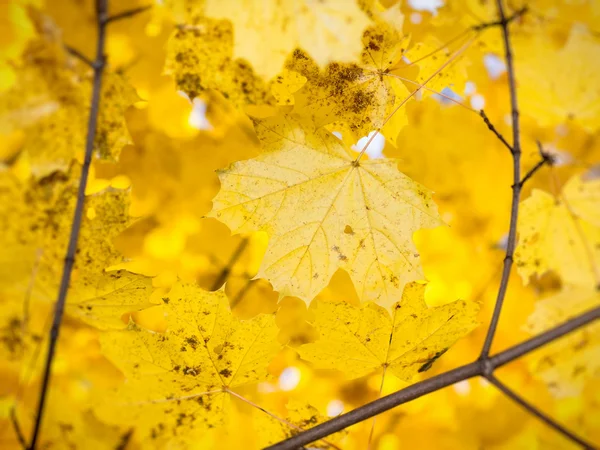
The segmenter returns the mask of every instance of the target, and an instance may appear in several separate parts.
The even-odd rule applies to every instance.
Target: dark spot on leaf
[[[419,368],[418,371],[420,373],[424,372],[430,369],[435,361],[445,353],[448,349],[447,347],[446,349],[439,351]]]

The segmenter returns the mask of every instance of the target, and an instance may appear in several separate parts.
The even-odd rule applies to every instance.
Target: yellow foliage
[[[539,38],[528,41],[528,46],[521,49],[522,58],[517,60],[517,77],[520,88],[523,93],[522,109],[524,113],[533,117],[543,126],[549,126],[550,124],[574,121],[593,132],[599,127],[597,119],[600,109],[597,99],[600,94],[600,83],[596,75],[600,69],[600,44],[585,27],[573,26],[568,39],[564,46],[557,51]]]
[[[288,54],[297,47],[305,49],[321,67],[334,60],[344,62],[348,62],[358,59],[361,47],[360,40],[362,32],[369,22],[366,16],[359,8],[355,0],[324,0],[317,2],[310,0],[297,1],[293,0],[276,1],[272,0],[246,0],[241,4],[235,0],[206,0],[206,15],[230,20],[236,29],[235,40],[235,55],[251,62],[257,72],[266,78],[270,78],[280,71]],[[256,48],[266,48],[257,52]]]
[[[226,223],[235,233],[263,230],[270,236],[269,246],[258,275],[269,280],[281,296],[290,295],[300,297],[308,303],[326,285],[337,268],[342,268],[349,273],[362,301],[373,300],[389,308],[401,293],[406,283],[423,277],[418,254],[412,239],[413,232],[420,228],[440,225],[436,207],[427,190],[399,172],[393,160],[359,160],[331,134],[321,129],[312,133],[310,125],[293,116],[278,118],[256,121],[256,130],[266,152],[255,159],[236,163],[220,173],[221,190],[215,199],[211,215]],[[310,203],[310,209],[298,209],[299,205]]]
[[[519,213],[514,273],[509,281],[491,351],[492,355],[599,306],[600,228],[598,41],[600,8],[594,0],[503,2],[516,71],[514,80],[507,66],[496,1],[432,2],[385,0],[12,0],[0,2],[0,448],[26,448],[33,432],[50,342],[56,342],[37,449],[148,449],[263,448],[419,382],[424,382],[479,358],[488,323],[494,313],[506,250],[514,166],[509,144],[513,129],[509,87],[514,82],[520,114],[522,196]],[[477,450],[575,448],[571,441],[533,416],[480,376],[423,396],[306,446],[349,450],[417,448]],[[535,407],[594,446],[600,445],[599,325],[594,322],[495,371],[496,377]],[[90,104],[97,69],[92,61],[99,42],[105,56],[98,112]],[[86,186],[80,186],[86,144],[90,114],[98,117]],[[63,273],[69,275],[59,336],[52,326]],[[97,6],[108,6],[104,43],[98,41]],[[65,255],[74,233],[79,236],[73,258]],[[81,223],[72,230],[76,205],[81,206]],[[553,160],[540,163],[540,149]]]
[[[360,307],[355,307],[343,302],[334,303],[318,302],[316,307],[312,308],[315,316],[315,325],[319,333],[319,341],[301,346],[299,352],[302,358],[313,363],[316,367],[341,370],[345,375],[351,378],[359,377],[381,368],[406,381],[411,381],[416,374],[429,370],[433,364],[456,341],[470,332],[476,325],[475,317],[478,310],[478,306],[462,301],[458,301],[439,307],[427,308],[423,298],[425,286],[415,283],[406,286],[401,300],[393,306],[391,318],[384,309],[372,303],[368,303]]]
[[[249,321],[240,321],[231,316],[227,296],[221,291],[210,293],[192,285],[176,284],[163,300],[168,325],[165,334],[147,331],[131,323],[128,330],[105,333],[102,337],[103,352],[126,374],[128,382],[99,407],[98,412],[104,420],[117,424],[125,422],[135,425],[144,439],[167,439],[187,432],[185,440],[191,439],[194,433],[200,435],[207,427],[212,428],[227,417],[228,392],[245,384],[262,380],[269,376],[265,366],[281,348],[275,339],[278,331],[273,316],[261,315]],[[122,405],[115,411],[115,403]]]
[[[591,287],[598,286],[600,279],[598,264],[600,260],[600,218],[598,214],[598,199],[600,195],[600,181],[596,180],[587,182],[575,175],[565,186],[561,194],[555,197],[541,190],[534,190],[529,198],[522,202],[519,226],[519,243],[515,253],[515,259],[519,274],[527,281],[531,275],[541,275],[552,269],[567,283]]]
[[[600,329],[597,324],[593,324],[586,328],[571,334],[557,342],[549,345],[534,354],[531,359],[532,373],[547,383],[549,389],[558,397],[575,397],[581,394],[588,380],[597,378],[600,373],[599,357],[600,353]],[[600,305],[600,295],[597,289],[567,286],[557,294],[538,301],[534,311],[528,319],[528,331],[537,334],[570,318]]]
[[[405,75],[406,70],[401,70],[396,74],[391,73],[394,65],[398,64],[406,49],[409,40],[393,27],[383,23],[375,27],[370,27],[364,32],[362,40],[362,53],[359,61],[343,64],[338,62],[330,64],[323,70],[301,50],[295,51],[287,63],[289,83],[293,80],[292,73],[297,72],[307,79],[306,84],[296,92],[294,111],[302,115],[310,115],[317,127],[337,121],[345,122],[349,126],[351,131],[359,136],[367,135],[371,130],[381,130],[384,136],[394,140],[406,122],[405,112],[400,107],[409,96],[409,91],[398,76]]]

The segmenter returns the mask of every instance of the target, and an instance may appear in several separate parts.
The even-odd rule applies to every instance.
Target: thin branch
[[[498,353],[488,359],[490,365],[494,369],[505,365],[519,358],[524,355],[533,351],[570,333],[595,321],[600,319],[600,306],[595,308],[570,319],[563,323],[508,349]]]
[[[544,152],[542,148],[540,143],[538,141],[538,146],[540,150],[541,160],[533,167],[529,170],[519,183],[521,189],[527,181],[540,169],[547,163],[550,167],[554,162],[554,158],[551,154]]]
[[[491,374],[494,370],[511,362],[516,359],[600,318],[600,306],[571,319],[543,333],[484,360],[479,360],[414,384],[396,392],[367,404],[347,413],[334,418],[291,438],[266,448],[265,450],[294,450],[322,438],[420,397],[473,377]]]
[[[484,23],[476,25],[471,28],[476,31],[481,31],[491,27],[498,26],[503,26],[504,23],[508,24],[524,15],[528,10],[528,6],[524,6],[507,18],[506,17],[505,21],[501,20]]]
[[[503,4],[503,0],[497,0],[497,7],[502,28],[504,43],[511,103],[513,139],[512,147],[513,169],[513,177],[511,213],[506,252],[503,264],[503,270],[494,310],[482,350],[481,359],[488,357],[499,320],[510,277],[516,243],[518,215],[521,188],[520,161],[521,151],[519,117],[514,64],[508,26]]]
[[[594,447],[545,414],[533,405],[528,402],[503,383],[493,375],[490,375],[485,378],[504,394],[516,403],[550,427],[581,446],[586,449],[593,449]]]
[[[10,417],[15,433],[20,444],[23,449],[27,449],[27,445],[26,440],[17,419],[15,407],[13,406],[10,411]]]
[[[484,122],[487,126],[489,130],[493,132],[500,141],[508,148],[512,155],[513,151],[513,148],[503,136],[495,127],[491,122],[483,109],[479,111],[479,115],[483,118]]]
[[[250,279],[249,277],[246,281],[246,282],[242,288],[235,297],[235,298],[231,300],[230,304],[230,308],[232,309],[236,307],[243,299],[246,294],[250,289],[254,280]]]
[[[257,404],[237,393],[227,388],[224,391],[246,403],[251,406],[257,409],[276,420],[286,425],[291,428],[303,433],[304,429],[303,428],[289,421],[274,414]],[[341,450],[338,446],[324,439],[321,439],[322,442],[331,447],[337,450]]]
[[[148,10],[152,8],[152,5],[148,5],[139,7],[124,11],[120,13],[110,16],[105,19],[105,24],[111,23],[113,22],[132,17],[138,14]]]
[[[226,265],[219,274],[212,286],[211,291],[219,289],[225,282],[228,278],[233,267],[243,253],[248,243],[248,239],[244,238],[240,243],[233,253],[230,259]]]
[[[95,67],[94,66],[94,62],[88,58],[86,56],[76,49],[66,44],[64,44],[64,48],[68,53],[82,61],[85,64],[91,68]]]
[[[48,351],[46,358],[36,416],[29,449],[35,450],[40,431],[50,382],[52,368],[70,280],[75,258],[85,198],[85,190],[89,173],[96,133],[103,71],[106,61],[104,53],[106,33],[106,17],[108,9],[108,0],[96,0],[97,27],[98,31],[96,51],[96,58],[92,65],[94,72],[93,86],[88,124],[84,162],[81,168],[81,175],[77,195],[76,203],[67,250],[65,258],[59,291],[55,306],[53,322],[51,327]]]
[[[350,426],[373,417],[400,405],[463,380],[482,374],[481,365],[477,362],[469,364],[414,384],[406,388],[386,396],[327,421],[291,438],[266,448],[265,450],[293,450],[344,429]]]

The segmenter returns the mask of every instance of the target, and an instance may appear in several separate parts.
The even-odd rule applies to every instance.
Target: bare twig
[[[487,116],[483,109],[479,111],[480,116],[482,117],[489,130],[493,132],[500,141],[508,148],[511,153],[513,153],[513,148],[503,136],[495,127],[491,122]]]
[[[103,72],[106,62],[104,53],[106,32],[108,5],[108,0],[96,0],[97,27],[98,31],[96,50],[96,57],[92,64],[94,72],[93,86],[87,133],[84,161],[81,168],[81,175],[77,195],[76,203],[67,250],[65,258],[59,291],[55,306],[53,322],[51,327],[48,351],[46,358],[36,416],[29,449],[34,450],[38,441],[50,382],[52,367],[66,300],[69,285],[76,252],[85,198],[85,191],[91,163],[94,144],[96,134]]]
[[[525,400],[493,375],[490,375],[485,378],[504,394],[531,414],[536,417],[561,434],[580,445],[586,449],[593,449],[593,446],[542,412],[537,408]]]
[[[523,187],[527,180],[528,180],[542,167],[546,164],[552,166],[554,163],[554,158],[551,154],[544,151],[539,141],[537,143],[541,159],[536,165],[529,170],[519,183],[521,188]]]
[[[509,230],[501,280],[492,317],[481,353],[481,359],[486,358],[489,354],[500,316],[510,277],[516,243],[518,214],[521,188],[520,161],[521,151],[519,117],[514,65],[507,18],[504,11],[503,0],[497,0],[497,7],[502,29],[504,43],[511,103],[513,139],[512,147],[513,167],[513,178],[511,212]]]
[[[504,22],[507,24],[519,18],[525,14],[528,10],[528,6],[524,6],[508,17],[503,21],[502,19],[500,20],[484,23],[479,24],[472,27],[473,30],[477,31],[481,31],[488,28],[496,26],[504,26]]]
[[[518,358],[600,318],[600,306],[571,319],[566,322],[520,344],[514,346],[493,356],[463,366],[417,383],[325,422],[298,435],[269,447],[265,450],[293,450],[377,415],[415,399],[472,377],[492,374],[494,370],[509,363]]]
[[[95,67],[94,66],[94,62],[88,58],[82,53],[73,47],[65,44],[64,45],[65,50],[73,56],[77,58],[85,64],[91,68]]]
[[[240,243],[233,253],[225,267],[221,271],[217,277],[211,288],[211,292],[212,291],[219,289],[228,278],[233,267],[243,253],[248,243],[248,239],[244,238]]]
[[[20,444],[23,449],[27,449],[27,445],[26,440],[23,433],[16,416],[16,412],[15,407],[12,407],[10,411],[10,417],[15,433]]]
[[[152,8],[152,5],[147,5],[145,6],[139,7],[124,11],[109,17],[106,20],[106,24],[121,20],[123,19],[132,17],[140,13],[148,10]]]

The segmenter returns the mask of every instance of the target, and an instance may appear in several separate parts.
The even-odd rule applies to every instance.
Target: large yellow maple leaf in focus
[[[167,331],[163,333],[151,332],[132,324],[128,330],[104,333],[101,338],[103,353],[123,371],[128,381],[113,395],[107,392],[108,400],[98,407],[98,413],[106,422],[135,424],[141,439],[190,439],[223,422],[226,418],[227,393],[242,385],[267,379],[267,366],[281,347],[277,340],[278,329],[273,315],[260,315],[248,321],[241,321],[232,316],[227,297],[223,291],[207,292],[191,284],[177,283],[163,300],[167,321]]]
[[[540,275],[549,270],[555,271],[565,282],[580,286],[597,286],[600,281],[599,265],[600,257],[600,216],[599,212],[600,198],[600,180],[584,181],[581,177],[575,176],[567,182],[559,196],[555,197],[541,190],[534,189],[530,197],[523,201],[519,218],[519,242],[515,252],[515,260],[518,272],[526,282],[532,274]]]
[[[405,288],[401,301],[395,305],[391,316],[382,308],[372,303],[368,303],[359,307],[343,302],[319,302],[315,310],[315,324],[320,334],[319,341],[301,346],[299,352],[302,358],[313,363],[318,368],[341,370],[347,377],[354,378],[366,375],[380,368],[386,369],[399,378],[410,382],[417,373],[426,371],[449,347],[476,327],[477,304],[460,300],[434,308],[428,308],[424,300],[425,285],[412,283]]]
[[[350,275],[362,301],[372,300],[388,308],[398,300],[406,283],[424,278],[418,253],[412,239],[413,232],[442,224],[429,191],[398,171],[396,160],[383,159],[375,160],[359,159],[332,134],[323,129],[312,131],[312,123],[303,122],[295,116],[280,116],[256,121],[255,127],[265,153],[253,159],[234,163],[219,174],[221,189],[213,201],[213,209],[210,214],[228,225],[235,234],[265,230],[271,239],[257,277],[268,279],[281,296],[296,296],[309,303],[327,284],[336,270],[342,267]]]
[[[268,78],[272,77],[280,71],[288,54],[298,47],[305,50],[322,66],[334,60],[348,62],[358,59],[362,46],[361,42],[362,32],[369,23],[367,16],[359,8],[354,0],[255,0],[206,0],[206,15],[230,20],[235,28],[235,55],[246,59],[251,62],[258,73]]]

